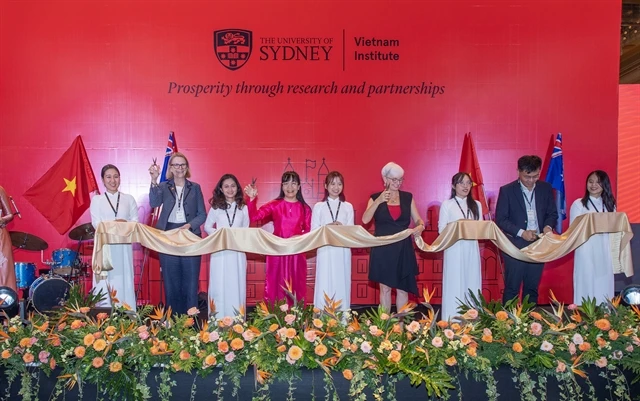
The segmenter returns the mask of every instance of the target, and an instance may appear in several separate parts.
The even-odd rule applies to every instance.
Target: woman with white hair
[[[366,210],[363,215],[363,223],[367,224],[373,220],[375,224],[374,236],[383,236],[395,234],[409,228],[412,219],[414,223],[413,236],[419,236],[424,229],[424,224],[419,215],[415,202],[411,193],[399,190],[403,182],[404,170],[397,163],[389,162],[381,170],[385,190],[371,195]],[[380,304],[387,311],[391,311],[391,289],[396,288],[396,306],[399,311],[408,301],[408,293],[418,294],[416,279],[418,268],[412,238],[408,237],[404,240],[388,245],[371,248],[369,268],[369,279],[376,282],[380,283]]]

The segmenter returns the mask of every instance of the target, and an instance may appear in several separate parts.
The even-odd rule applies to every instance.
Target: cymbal
[[[95,230],[91,223],[86,223],[81,225],[80,225],[70,231],[68,235],[71,239],[78,241],[94,239]]]
[[[32,234],[24,232],[15,231],[11,231],[10,234],[12,245],[20,249],[35,251],[39,251],[47,249],[48,245],[44,240]]]

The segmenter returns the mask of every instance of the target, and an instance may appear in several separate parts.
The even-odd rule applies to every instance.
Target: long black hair
[[[227,209],[229,205],[226,200],[226,198],[222,190],[222,186],[225,180],[230,179],[234,181],[237,187],[237,192],[234,199],[239,209],[243,208],[245,204],[244,199],[244,194],[239,182],[235,175],[231,174],[224,174],[220,179],[216,185],[213,191],[213,195],[209,202],[209,203],[213,209]]]
[[[325,185],[324,196],[322,200],[322,201],[326,201],[327,200],[329,196],[329,192],[327,188],[326,187],[330,185],[332,183],[334,179],[338,178],[343,185],[343,190],[339,195],[339,200],[343,202],[344,202],[346,198],[344,194],[344,179],[341,173],[337,171],[332,171],[330,172],[329,172],[325,179]]]
[[[473,181],[471,177],[468,173],[464,172],[460,172],[455,174],[452,178],[452,184],[450,200],[456,196],[455,185],[462,183],[467,176],[473,185]],[[467,206],[467,210],[471,211],[473,219],[478,220],[480,215],[478,206],[473,197],[471,189],[466,198]]]
[[[281,181],[280,194],[276,199],[280,200],[284,198],[284,191],[282,185],[287,182],[292,181],[297,183],[299,188],[296,194],[296,199],[302,203],[304,212],[306,215],[306,208],[310,206],[305,202],[300,185],[301,183],[299,175],[294,171],[285,171],[282,176]]]
[[[601,195],[604,206],[608,212],[613,212],[616,207],[616,201],[611,188],[611,184],[608,175],[605,171],[599,170],[595,170],[588,174],[586,180],[585,189],[585,193],[581,201],[584,206],[589,210],[589,196],[588,185],[589,179],[593,174],[598,178],[599,184],[603,190]]]

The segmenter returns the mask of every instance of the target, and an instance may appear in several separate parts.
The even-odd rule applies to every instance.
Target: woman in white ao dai
[[[134,280],[133,250],[131,244],[107,244],[113,270],[108,271],[106,280],[99,278],[94,274],[92,280],[93,287],[92,291],[97,294],[100,290],[105,295],[105,299],[97,303],[97,306],[106,307],[111,306],[111,298],[108,291],[109,287],[116,291],[116,297],[121,305],[125,304],[135,311],[136,307],[136,298]],[[138,210],[136,200],[130,195],[119,192],[120,180],[120,172],[116,166],[108,164],[102,168],[101,175],[106,191],[104,194],[94,196],[91,200],[90,209],[92,226],[96,229],[101,221],[127,221],[138,222]]]
[[[614,278],[609,239],[609,233],[594,234],[582,245],[575,250],[574,261],[574,304],[581,305],[582,299],[588,297],[595,298],[598,304],[614,297]],[[590,173],[587,177],[584,197],[574,201],[570,209],[570,224],[579,216],[587,213],[616,212],[616,202],[612,192],[609,178],[606,172],[597,170]]]
[[[317,249],[316,268],[316,276],[314,294],[314,305],[320,309],[325,307],[324,294],[336,301],[342,301],[340,309],[344,311],[350,309],[351,285],[351,249],[331,246],[325,246]],[[323,225],[354,225],[354,213],[353,206],[345,200],[343,192],[344,179],[340,173],[334,171],[327,175],[325,181],[325,200],[315,204],[312,213],[311,230],[316,229]]]
[[[225,250],[211,254],[210,259],[208,297],[215,302],[216,318],[221,319],[227,316],[235,317],[246,302],[246,270],[247,262],[245,253],[231,250]],[[225,174],[220,179],[213,192],[213,196],[209,202],[211,206],[204,225],[204,230],[209,235],[213,235],[220,228],[244,228],[249,227],[250,223],[247,204],[245,204],[243,191],[236,177],[231,174]]]
[[[460,240],[444,251],[441,319],[446,321],[457,315],[457,310],[460,302],[464,300],[470,290],[476,295],[482,287],[481,262],[478,241],[474,240]],[[440,208],[438,228],[440,234],[449,223],[463,219],[482,220],[482,208],[479,202],[473,199],[471,192],[474,183],[468,173],[459,172],[453,176],[452,181],[451,197],[443,202]]]

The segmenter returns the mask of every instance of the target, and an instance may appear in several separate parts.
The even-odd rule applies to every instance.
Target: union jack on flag
[[[167,145],[164,159],[162,171],[160,175],[160,182],[166,181],[166,174],[168,167],[169,160],[172,154],[178,151],[177,143],[176,141],[174,132],[170,131]]]
[[[545,180],[550,183],[555,191],[555,198],[558,215],[558,220],[556,224],[556,231],[561,234],[562,230],[562,221],[566,219],[566,204],[564,178],[563,156],[562,149],[562,134],[558,133],[555,140],[552,154]]]

